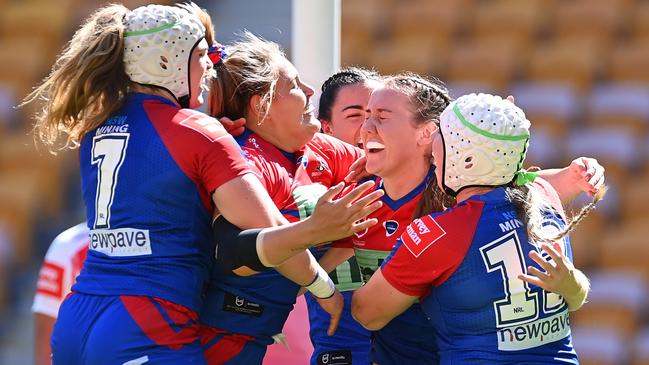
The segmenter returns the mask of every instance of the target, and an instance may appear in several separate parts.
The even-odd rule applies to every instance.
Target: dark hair
[[[358,67],[351,67],[342,69],[331,76],[324,82],[321,88],[322,93],[320,97],[318,113],[318,119],[330,121],[331,119],[331,110],[340,89],[349,85],[361,84],[371,80],[380,80],[380,76],[375,70],[369,70]]]

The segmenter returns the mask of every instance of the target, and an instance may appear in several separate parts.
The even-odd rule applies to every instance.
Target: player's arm
[[[332,247],[327,250],[327,252],[320,258],[319,263],[325,271],[330,272],[347,260],[354,256],[354,252],[353,248],[346,248]]]
[[[384,327],[387,323],[410,307],[418,298],[417,296],[411,296],[403,293],[392,286],[383,276],[381,269],[378,269],[366,284],[354,292],[352,302],[352,317],[368,330],[376,331]]]
[[[569,203],[577,197],[582,191],[592,196],[604,183],[604,167],[600,165],[596,159],[584,157],[580,157],[572,161],[570,165],[563,168],[542,170],[538,172],[538,175],[549,182],[558,193],[563,204]]]
[[[342,190],[342,183],[332,188],[319,199],[312,216],[301,221],[282,226],[236,232],[236,227],[227,229],[227,223],[217,220],[214,231],[217,235],[224,232],[226,236],[221,239],[217,238],[220,253],[216,256],[229,262],[220,262],[233,269],[243,266],[247,266],[254,270],[277,266],[283,263],[289,258],[315,244],[334,240],[351,235],[376,223],[375,219],[366,220],[360,223],[355,223],[380,207],[381,203],[375,200],[383,194],[378,190],[358,199],[373,186],[371,182],[360,186],[338,200],[333,198]],[[223,216],[235,226],[250,227],[250,212],[263,210],[278,211],[261,186],[261,183],[252,176],[247,180],[249,199],[241,201],[235,198],[239,183],[244,179],[245,175],[225,184],[214,192],[214,201]],[[249,190],[257,184],[259,191]],[[226,250],[230,255],[223,254]]]
[[[51,365],[51,356],[50,339],[56,318],[40,313],[34,313],[34,360],[36,365]]]

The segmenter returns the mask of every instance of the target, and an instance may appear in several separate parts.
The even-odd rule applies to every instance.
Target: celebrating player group
[[[474,93],[453,99],[443,81],[410,73],[383,75],[357,67],[340,70],[323,83],[318,110],[313,103],[314,89],[299,78],[299,73],[276,44],[246,32],[233,44],[223,46],[216,41],[210,15],[192,3],[172,6],[150,5],[131,10],[115,3],[96,10],[77,31],[43,83],[25,100],[45,103],[34,127],[42,143],[53,148],[79,148],[82,193],[88,221],[61,234],[51,247],[42,270],[33,309],[37,314],[37,362],[59,365],[158,364],[261,364],[271,343],[285,341],[281,333],[298,296],[305,295],[313,351],[310,364],[514,364],[579,363],[572,344],[568,313],[582,307],[589,290],[588,278],[573,265],[569,234],[605,194],[604,169],[596,160],[579,156],[568,167],[555,169],[522,168],[530,141],[530,122],[513,98]],[[574,216],[567,216],[562,207],[584,191],[594,200]],[[195,110],[207,101],[207,114]]]

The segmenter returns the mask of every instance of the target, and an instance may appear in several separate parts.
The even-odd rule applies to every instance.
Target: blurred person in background
[[[40,365],[46,365],[51,364],[51,357],[50,340],[53,327],[58,315],[59,307],[67,295],[71,292],[71,288],[82,268],[89,246],[89,230],[85,221],[66,230],[58,235],[52,242],[47,252],[43,263],[40,269],[32,310],[34,314],[34,344],[35,364]]]
[[[299,221],[310,216],[317,201],[328,188],[344,181],[351,165],[362,156],[362,151],[329,136],[318,133],[321,124],[313,115],[314,107],[311,101],[314,91],[310,86],[301,81],[297,70],[286,58],[277,44],[259,38],[250,33],[244,33],[241,40],[226,48],[214,47],[216,77],[212,82],[208,110],[210,115],[218,118],[245,119],[245,128],[236,138],[250,164],[278,208],[289,221]],[[269,344],[281,341],[283,325],[294,305],[300,286],[271,270],[253,277],[244,277],[233,275],[217,265],[213,268],[205,302],[200,318],[203,328],[202,341],[205,347],[205,355],[209,364],[261,364]],[[323,329],[328,335],[333,334],[333,326],[326,317],[321,320],[327,323]],[[309,292],[321,302],[322,295],[308,287]],[[300,358],[298,353],[291,361],[306,361],[308,354]],[[322,270],[322,275],[333,284],[326,272]],[[288,341],[305,341],[305,336]]]
[[[376,182],[376,188],[387,192],[381,199],[384,203],[383,207],[371,215],[381,223],[345,240],[336,242],[320,261],[325,269],[354,252],[365,281],[374,273],[393,248],[395,241],[414,217],[419,217],[424,209],[441,211],[452,202],[427,187],[434,182],[434,168],[429,157],[431,147],[430,130],[450,101],[447,88],[438,79],[432,82],[414,74],[404,74],[386,78],[383,83],[371,96],[367,115],[361,131],[362,142],[367,156],[366,170],[377,175],[369,178]],[[391,321],[382,329],[373,333],[371,361],[379,364],[436,363],[437,357],[434,334],[418,304],[414,304],[407,311]],[[582,189],[592,193],[594,184],[600,184],[603,180],[603,169],[595,160],[581,158],[574,161],[572,167],[559,170],[547,170],[540,173],[558,185],[566,198],[573,197]],[[583,164],[589,164],[590,168],[584,168]]]
[[[246,228],[282,224],[283,219],[257,179],[253,176],[236,143],[215,119],[188,109],[202,105],[207,79],[213,74],[199,8],[191,4],[183,6],[148,5],[131,11],[120,5],[109,5],[97,10],[76,33],[56,63],[51,73],[26,101],[42,100],[46,103],[36,122],[35,131],[43,143],[54,147],[61,135],[67,136],[63,148],[79,146],[83,194],[90,231],[90,246],[84,266],[70,295],[61,306],[51,340],[53,364],[176,363],[205,363],[198,340],[197,312],[202,302],[201,293],[214,253],[211,222],[214,209],[232,222]],[[355,193],[338,200],[331,199],[340,191],[340,187],[324,194],[312,216],[300,223],[270,229],[246,231],[240,243],[226,235],[228,229],[214,229],[223,253],[216,257],[224,263],[249,273],[278,265],[315,243],[345,236],[373,222],[354,223],[371,208],[351,201]],[[317,271],[317,263],[299,273],[305,276]]]
[[[364,287],[356,291],[353,301],[353,315],[367,328],[379,330],[417,303],[435,329],[441,363],[549,363],[559,361],[577,364],[578,360],[571,341],[568,312],[578,309],[585,301],[589,286],[587,278],[571,264],[571,250],[567,234],[594,206],[600,196],[571,221],[566,219],[558,192],[536,173],[525,172],[522,167],[529,141],[529,122],[522,111],[508,100],[485,94],[471,94],[451,103],[434,123],[429,124],[426,139],[431,141],[435,173],[434,185],[427,187],[440,195],[458,202],[441,213],[437,206],[422,213],[431,213],[414,220],[400,236],[395,247]],[[369,121],[379,131],[396,113],[377,110],[381,98],[373,96],[369,104],[372,111]],[[597,181],[587,190],[594,194],[602,185]],[[375,146],[364,131],[366,149]],[[368,170],[374,165],[368,160]]]

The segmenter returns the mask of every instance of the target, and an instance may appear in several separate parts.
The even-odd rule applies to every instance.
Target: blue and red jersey
[[[289,153],[281,150],[251,131],[247,129],[237,140],[254,173],[259,178],[277,207],[288,220],[293,222],[310,216],[319,197],[326,192],[328,188],[344,180],[352,163],[361,156],[361,151],[326,135],[318,134],[300,150],[294,153]],[[201,314],[201,322],[211,327],[237,334],[253,336],[262,343],[272,344],[271,336],[280,333],[284,323],[295,302],[299,286],[272,270],[248,277],[240,277],[224,273],[216,267],[212,273],[206,301]]]
[[[216,120],[198,112],[180,108],[166,98],[140,93],[130,93],[122,109],[82,139],[80,149],[81,181],[90,232],[90,246],[84,266],[72,290],[82,293],[102,295],[131,295],[156,297],[196,310],[200,308],[202,290],[208,277],[214,246],[210,228],[213,208],[211,195],[218,187],[236,177],[251,172],[248,165],[235,141]]]
[[[517,278],[519,274],[526,273],[529,266],[541,267],[528,257],[528,252],[536,250],[549,260],[540,248],[528,241],[526,226],[516,212],[516,208],[506,196],[505,188],[497,188],[488,193],[474,196],[443,212],[429,215],[415,220],[406,228],[393,252],[380,269],[389,283],[404,294],[420,297],[422,306],[436,330],[442,364],[495,362],[510,363],[579,363],[572,346],[567,305],[561,296],[546,292],[540,288],[526,283]],[[530,185],[530,189],[540,189],[553,203],[555,210],[544,215],[543,227],[557,232],[565,225],[556,192],[546,182],[540,181]],[[567,257],[572,257],[568,238],[560,242]]]
[[[391,199],[386,193],[381,199],[383,203],[382,207],[367,217],[379,220],[377,224],[344,240],[334,242],[334,247],[352,247],[364,281],[368,281],[373,274],[383,263],[395,246],[397,239],[404,231],[413,218],[414,213],[424,192],[434,175],[434,166],[428,172],[424,179],[409,193],[397,200]],[[435,364],[437,360],[437,350],[432,327],[426,320],[426,316],[417,303],[395,318],[382,329],[373,333],[372,351],[370,355],[371,362],[386,364],[407,364],[415,362]],[[383,189],[383,180],[375,176],[370,178],[376,182],[375,189]]]

